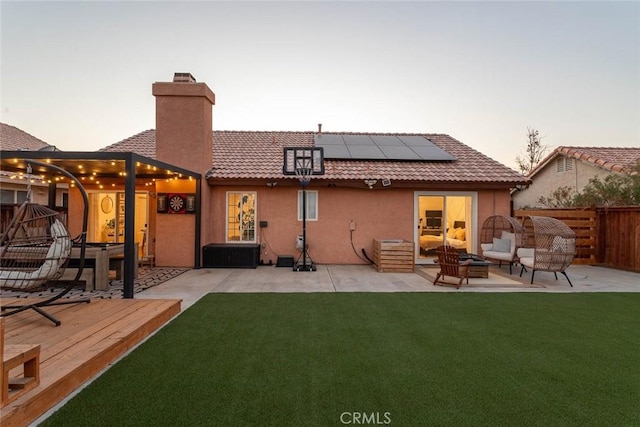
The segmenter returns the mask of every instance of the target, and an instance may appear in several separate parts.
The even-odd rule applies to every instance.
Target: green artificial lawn
[[[190,308],[96,380],[45,421],[44,426],[96,425],[113,426],[253,426],[337,426],[351,424],[414,426],[437,425],[541,425],[640,425],[640,294],[604,293],[574,294],[519,293],[318,293],[314,294],[210,294]]]

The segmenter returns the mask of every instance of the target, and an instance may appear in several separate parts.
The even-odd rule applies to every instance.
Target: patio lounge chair
[[[481,245],[483,258],[494,260],[499,262],[499,268],[504,261],[509,263],[510,274],[512,274],[512,264],[517,261],[517,250],[521,243],[522,225],[516,218],[499,215],[495,215],[489,217],[485,220],[481,229]]]
[[[521,277],[526,267],[532,268],[531,284],[536,271],[546,271],[553,272],[557,280],[557,272],[562,273],[567,279],[571,287],[573,286],[565,271],[572,262],[576,252],[576,242],[575,233],[563,222],[554,218],[537,216],[526,216],[523,221],[523,247],[518,249],[517,254],[522,267],[520,274]]]
[[[440,267],[440,271],[437,275],[433,284],[438,286],[438,283],[447,284],[454,284],[458,289],[466,278],[467,284],[469,279],[468,272],[468,266],[474,261],[470,259],[460,262],[460,251],[450,246],[439,246],[436,250]],[[458,279],[458,284],[443,281],[445,276],[453,277]]]

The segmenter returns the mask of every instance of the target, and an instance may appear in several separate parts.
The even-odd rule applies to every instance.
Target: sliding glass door
[[[477,228],[477,194],[466,192],[416,192],[414,204],[415,208],[415,223],[416,263],[430,263],[436,258],[435,249],[441,245],[448,245],[470,253],[475,252],[475,236]]]

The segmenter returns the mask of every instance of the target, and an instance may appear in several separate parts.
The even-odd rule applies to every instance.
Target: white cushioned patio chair
[[[501,268],[502,262],[508,262],[510,274],[512,274],[512,266],[517,260],[517,250],[521,245],[522,229],[522,225],[516,218],[499,215],[495,215],[487,218],[484,222],[481,229],[481,240],[482,256],[485,258],[498,261]]]
[[[572,288],[573,286],[565,270],[570,266],[576,253],[576,241],[575,232],[563,222],[554,218],[538,216],[526,216],[523,221],[522,248],[517,249],[517,255],[522,268],[520,274],[521,278],[526,266],[532,268],[531,283],[533,283],[535,271],[544,271],[553,272],[557,281],[557,272],[563,273]]]

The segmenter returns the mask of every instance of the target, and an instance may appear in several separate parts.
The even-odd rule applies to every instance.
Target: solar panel
[[[331,134],[317,134],[314,136],[315,144],[316,146],[321,145],[319,146],[336,145],[343,145],[345,144],[344,140],[341,135]]]
[[[349,151],[352,159],[377,159],[382,160],[386,158],[381,150],[377,146],[373,145],[346,145]]]
[[[350,158],[352,157],[346,145],[342,144],[343,145],[320,145],[324,148],[325,158],[341,159]]]
[[[395,146],[404,145],[404,144],[401,139],[395,136],[389,137],[390,136],[372,135],[370,138],[373,140],[376,145],[381,146],[390,146],[388,145]]]
[[[435,146],[432,141],[431,141],[426,138],[419,136],[400,136],[401,141],[406,145],[411,146]]]
[[[422,160],[417,152],[406,146],[382,146],[381,149],[384,154],[386,159],[397,160]]]
[[[324,159],[382,160],[432,161],[452,161],[457,159],[439,147],[427,138],[420,136],[369,135],[337,134],[318,134],[313,137],[316,147],[324,147]]]

